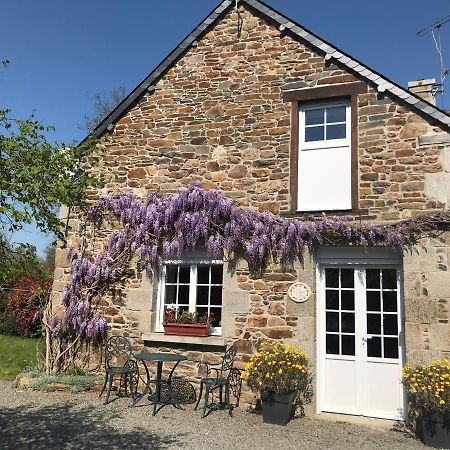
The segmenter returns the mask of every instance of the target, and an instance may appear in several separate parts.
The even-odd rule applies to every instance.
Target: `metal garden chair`
[[[202,378],[200,382],[200,391],[196,405],[195,410],[197,409],[202,398],[203,389],[205,388],[205,395],[202,418],[211,412],[212,403],[208,404],[210,394],[213,394],[215,390],[219,389],[220,407],[225,406],[228,410],[231,417],[232,415],[233,406],[230,402],[230,391],[239,401],[241,381],[239,369],[233,367],[234,362],[237,351],[236,345],[232,345],[227,350],[224,355],[221,363],[215,364],[199,363],[206,366],[206,377]],[[225,402],[223,402],[223,390],[225,390]]]
[[[123,391],[125,396],[130,396],[136,398],[139,374],[137,362],[133,358],[130,341],[125,337],[119,336],[113,336],[108,339],[105,346],[104,353],[105,379],[103,387],[100,394],[100,398],[107,387],[107,394],[104,404],[108,403],[115,375],[120,375],[120,382],[118,395],[121,396]]]

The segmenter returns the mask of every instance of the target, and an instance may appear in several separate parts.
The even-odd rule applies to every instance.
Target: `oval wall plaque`
[[[288,292],[289,297],[295,302],[300,303],[304,302],[308,300],[312,293],[311,288],[306,284],[302,282],[295,282],[289,287]]]

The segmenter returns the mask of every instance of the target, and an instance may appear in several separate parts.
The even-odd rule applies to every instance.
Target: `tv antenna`
[[[442,44],[441,39],[441,30],[442,26],[450,21],[450,15],[447,16],[435,22],[423,29],[416,33],[420,37],[421,37],[431,32],[438,54],[440,69],[440,83],[437,84],[434,94],[435,95],[439,93],[441,96],[441,105],[443,108],[444,90],[444,85],[446,77],[449,73],[449,69],[445,68],[443,60]]]

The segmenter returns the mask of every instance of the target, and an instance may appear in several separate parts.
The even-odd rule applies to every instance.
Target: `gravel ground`
[[[45,393],[32,391],[15,391],[9,382],[0,381],[0,449],[123,449],[168,449],[181,447],[192,449],[268,449],[276,448],[331,449],[408,449],[425,448],[422,444],[405,433],[393,431],[380,431],[341,422],[332,422],[311,418],[296,418],[285,427],[263,424],[261,415],[247,411],[244,407],[236,409],[233,418],[229,417],[226,411],[215,411],[205,419],[200,419],[200,411],[193,411],[193,406],[188,404],[183,412],[170,406],[164,407],[155,417],[151,416],[148,403],[144,400],[141,406],[130,408],[130,400],[121,398],[103,406],[95,392],[74,394],[66,392]]]

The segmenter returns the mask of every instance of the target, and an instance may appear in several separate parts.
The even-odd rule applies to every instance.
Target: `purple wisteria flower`
[[[230,272],[235,270],[239,261],[244,260],[252,274],[262,274],[272,262],[278,262],[287,270],[297,261],[303,262],[305,248],[311,250],[320,245],[381,246],[402,249],[413,244],[420,232],[417,218],[399,224],[385,225],[362,224],[358,226],[342,218],[327,217],[324,213],[321,217],[305,220],[284,218],[267,212],[259,212],[238,206],[222,192],[215,190],[204,190],[199,182],[195,181],[188,187],[179,189],[175,194],[166,196],[152,193],[144,200],[129,192],[116,194],[102,198],[87,213],[87,221],[97,228],[107,221],[119,224],[106,240],[102,250],[91,258],[70,248],[68,259],[71,263],[71,282],[63,289],[62,300],[65,310],[62,317],[54,317],[49,321],[53,337],[59,337],[61,349],[78,337],[85,342],[99,342],[106,336],[107,324],[96,309],[96,300],[124,276],[132,261],[137,261],[140,270],[145,270],[148,277],[152,277],[163,258],[184,256],[197,249],[205,249],[213,257],[227,257]]]

